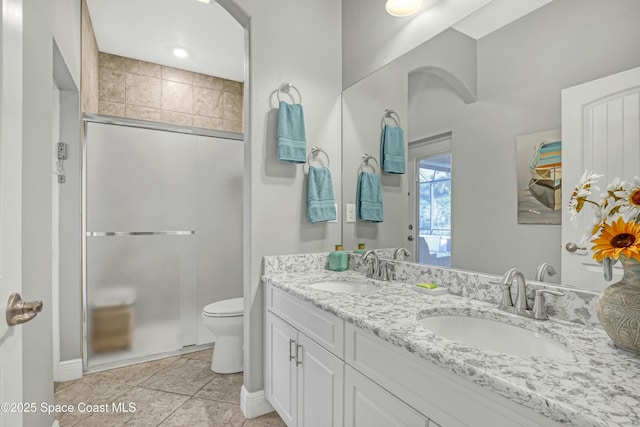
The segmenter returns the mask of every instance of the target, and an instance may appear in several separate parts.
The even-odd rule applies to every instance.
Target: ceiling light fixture
[[[405,17],[413,14],[418,11],[422,4],[422,0],[386,0],[386,9],[389,14],[393,16],[400,17]]]
[[[173,51],[174,56],[178,57],[179,58],[186,58],[188,55],[188,51],[182,48],[174,48]]]
[[[198,1],[205,4],[210,4],[210,0],[196,0]]]

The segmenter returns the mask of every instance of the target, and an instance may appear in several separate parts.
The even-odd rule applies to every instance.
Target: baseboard
[[[248,392],[244,385],[241,387],[241,398],[240,405],[243,413],[246,418],[255,418],[274,411],[274,409],[266,399],[264,389],[253,393]]]
[[[75,359],[73,360],[63,361],[59,362],[54,371],[54,381],[61,382],[73,380],[82,378],[83,372],[83,366],[82,359]]]

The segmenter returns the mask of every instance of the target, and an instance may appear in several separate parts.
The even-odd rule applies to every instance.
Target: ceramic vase
[[[634,259],[630,259],[621,256],[619,260],[622,264],[623,270],[623,278],[605,289],[597,301],[596,306],[597,315],[604,329],[617,347],[640,355],[640,262]]]

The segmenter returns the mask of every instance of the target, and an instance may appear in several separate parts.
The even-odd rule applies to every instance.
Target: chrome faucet
[[[532,313],[528,306],[527,297],[527,288],[526,281],[522,273],[515,268],[512,268],[505,273],[500,281],[494,281],[489,283],[497,284],[503,287],[503,294],[502,299],[499,305],[500,309],[528,317],[532,317]],[[514,302],[511,293],[511,289],[514,279],[516,282],[516,298]]]
[[[406,258],[411,256],[411,253],[405,248],[402,247],[397,249],[396,250],[393,257],[394,260],[398,260],[400,255],[401,253],[403,257],[402,260],[403,260]]]
[[[491,281],[490,283],[499,285],[503,287],[503,292],[502,299],[498,307],[499,309],[527,317],[532,317],[538,320],[545,320],[549,319],[548,315],[546,311],[544,295],[548,294],[556,296],[562,296],[565,294],[551,289],[542,288],[535,291],[535,298],[533,308],[529,308],[527,297],[527,286],[526,281],[522,273],[513,267],[505,273],[500,281]],[[517,292],[515,302],[513,301],[511,293],[511,287],[515,279],[516,283],[516,290]]]
[[[368,250],[360,257],[364,261],[368,261],[371,256],[373,257],[373,260],[368,262],[367,278],[377,278],[380,274],[380,261],[378,255],[372,250]]]
[[[557,274],[557,272],[554,268],[554,267],[549,264],[545,262],[543,262],[538,266],[537,271],[535,276],[535,280],[540,282],[544,281],[545,274],[548,274],[549,276],[553,276]]]

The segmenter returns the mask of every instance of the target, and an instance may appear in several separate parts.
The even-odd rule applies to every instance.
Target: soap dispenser
[[[329,254],[328,269],[334,271],[343,271],[347,270],[348,266],[348,254],[343,251],[343,245],[335,245],[335,250]]]
[[[358,245],[358,249],[356,249],[355,248],[354,253],[359,254],[363,254],[366,252],[365,248],[365,244],[363,243],[359,243]]]

